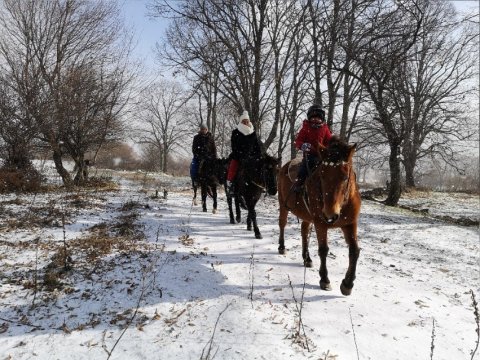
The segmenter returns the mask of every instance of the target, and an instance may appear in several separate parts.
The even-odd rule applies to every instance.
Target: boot
[[[232,181],[227,180],[226,183],[226,195],[230,196],[234,195],[234,192],[233,185]]]

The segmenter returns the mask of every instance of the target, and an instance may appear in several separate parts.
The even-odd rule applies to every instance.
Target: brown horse
[[[278,196],[280,208],[279,223],[280,230],[279,239],[279,254],[285,254],[284,237],[284,229],[287,222],[287,216],[289,211],[302,220],[301,228],[302,242],[302,255],[305,267],[312,267],[312,262],[308,249],[308,243],[309,231],[312,223],[314,224],[318,242],[318,251],[321,263],[319,271],[320,277],[320,287],[324,290],[331,290],[326,263],[328,251],[327,230],[334,228],[341,228],[349,248],[349,266],[340,288],[343,295],[350,295],[352,290],[356,271],[356,266],[360,251],[357,236],[357,225],[361,204],[360,196],[352,163],[356,145],[349,145],[334,137],[327,148],[319,146],[318,156],[321,162],[312,172],[305,182],[305,195],[292,192],[292,185],[298,170],[298,164],[290,166],[290,162],[284,165],[280,171],[278,179]]]

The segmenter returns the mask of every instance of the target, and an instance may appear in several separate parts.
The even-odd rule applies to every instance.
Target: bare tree
[[[459,22],[456,17],[450,17],[454,10],[453,6],[446,2],[431,2],[427,1],[422,4],[426,22],[422,25],[422,31],[419,40],[411,50],[413,56],[396,70],[392,91],[392,97],[398,110],[403,133],[402,160],[405,170],[405,177],[406,186],[415,187],[415,169],[418,161],[426,157],[440,157],[449,165],[460,170],[460,160],[457,155],[461,153],[460,143],[470,138],[477,132],[469,129],[469,105],[465,100],[473,93],[479,92],[471,81],[478,76],[478,44],[474,41],[478,36],[478,28],[467,32],[463,22]]]
[[[0,25],[4,34],[0,44],[0,54],[3,59],[2,64],[4,71],[14,73],[13,77],[17,82],[16,89],[23,90],[20,94],[24,97],[29,119],[33,119],[38,130],[38,137],[50,146],[56,168],[66,186],[70,186],[72,182],[71,176],[63,166],[62,157],[66,151],[63,145],[66,124],[63,118],[62,97],[61,92],[72,69],[89,68],[115,71],[111,64],[117,62],[119,57],[127,53],[117,51],[121,44],[128,46],[128,41],[120,38],[122,31],[122,24],[119,20],[119,9],[116,1],[102,0],[4,0],[0,20]]]
[[[270,8],[268,0],[251,0],[239,2],[232,0],[219,2],[212,0],[205,1],[197,0],[176,2],[175,7],[163,0],[152,0],[152,13],[158,16],[175,16],[174,24],[168,34],[169,50],[163,49],[162,56],[186,69],[195,73],[200,80],[209,81],[210,77],[205,77],[205,70],[219,74],[218,88],[223,97],[227,98],[238,113],[245,108],[249,112],[252,122],[259,133],[265,130],[275,132],[275,127],[273,131],[262,127],[262,122],[270,110],[270,101],[272,92],[271,71],[273,62],[271,46],[265,44],[266,29],[268,25]],[[192,69],[192,63],[199,65]],[[177,50],[180,44],[182,51]]]
[[[95,162],[94,158],[85,159],[87,152],[98,153],[99,148],[106,142],[119,140],[123,133],[123,126],[120,120],[120,116],[128,99],[128,92],[126,88],[129,82],[130,76],[126,74],[126,69],[122,66],[114,72],[110,72],[103,68],[80,67],[68,70],[59,89],[58,112],[63,121],[61,137],[63,147],[66,153],[71,156],[75,164],[76,172],[74,183],[78,186],[87,180],[88,162]]]
[[[417,1],[392,3],[379,0],[371,0],[369,6],[365,7],[354,36],[355,40],[343,44],[344,49],[352,61],[352,67],[343,69],[346,73],[360,80],[376,111],[377,116],[373,117],[373,124],[379,124],[376,128],[381,130],[388,143],[389,149],[390,186],[388,195],[385,201],[386,205],[396,205],[401,195],[401,171],[400,162],[402,135],[401,129],[397,121],[398,117],[398,109],[391,106],[392,100],[390,91],[394,74],[407,60],[411,54],[410,50],[417,41],[424,18],[422,10],[418,6]]]
[[[3,141],[2,152],[5,157],[4,166],[19,170],[32,168],[31,159],[32,144],[36,133],[34,124],[31,118],[29,118],[21,101],[21,99],[11,86],[8,78],[4,78],[0,80],[0,137]]]
[[[190,143],[187,147],[185,143],[191,133],[191,124],[189,127],[189,121],[184,117],[184,113],[186,103],[189,99],[188,95],[179,84],[174,82],[173,81],[157,81],[144,90],[141,98],[145,99],[138,104],[139,114],[138,119],[142,126],[140,133],[140,143],[155,147],[161,160],[161,170],[166,173],[168,169],[168,158],[171,153],[179,148],[190,149]]]

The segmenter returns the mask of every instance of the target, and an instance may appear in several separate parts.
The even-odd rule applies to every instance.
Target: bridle
[[[249,180],[248,183],[249,183],[256,186],[261,189],[264,193],[268,194],[267,187],[267,182],[268,184],[267,177],[267,171],[265,167],[265,163],[264,162],[261,168],[262,176],[263,183],[264,185],[259,184],[257,181]]]
[[[331,167],[335,167],[339,166],[348,165],[347,185],[344,194],[343,202],[342,207],[348,200],[349,195],[350,193],[351,181],[350,179],[353,165],[347,161],[343,161],[333,162],[323,162],[322,161],[321,166]],[[322,196],[323,198],[323,193]]]

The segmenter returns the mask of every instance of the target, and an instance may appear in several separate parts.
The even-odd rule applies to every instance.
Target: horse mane
[[[347,161],[350,153],[351,148],[345,141],[341,140],[338,136],[334,135],[330,140],[328,145],[326,149],[327,151],[327,156],[323,160],[328,162],[337,163],[343,161]]]

